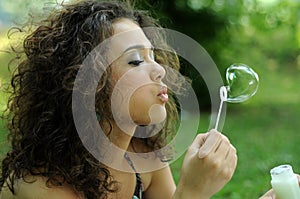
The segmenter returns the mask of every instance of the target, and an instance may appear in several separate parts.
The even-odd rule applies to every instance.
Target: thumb
[[[201,147],[199,149],[199,153],[198,155],[200,159],[204,158],[211,153],[211,152],[216,150],[216,149],[219,145],[220,144],[222,135],[217,131],[213,129],[208,134],[206,139],[203,143]]]
[[[268,195],[266,196],[261,197],[258,199],[276,199],[272,197],[274,196]]]
[[[203,144],[207,138],[208,133],[202,133],[198,134],[192,143],[189,148],[189,152],[190,151],[194,153],[198,153],[200,148]]]

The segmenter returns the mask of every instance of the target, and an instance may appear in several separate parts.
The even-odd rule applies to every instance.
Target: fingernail
[[[221,133],[215,129],[211,129],[210,132],[213,133]]]
[[[199,151],[198,156],[200,159],[201,159],[207,156],[207,152],[203,151]]]

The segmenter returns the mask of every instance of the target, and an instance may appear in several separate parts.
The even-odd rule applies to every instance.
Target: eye
[[[130,65],[139,66],[143,61],[144,63],[144,60],[134,60],[127,63]]]

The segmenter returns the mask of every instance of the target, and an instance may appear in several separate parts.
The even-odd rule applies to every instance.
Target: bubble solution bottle
[[[281,165],[274,168],[270,170],[271,176],[271,183],[276,196],[276,199],[300,199],[300,190],[297,176],[293,172],[293,168],[289,165]]]

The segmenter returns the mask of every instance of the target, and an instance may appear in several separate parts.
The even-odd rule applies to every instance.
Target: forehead
[[[121,18],[114,22],[113,25],[114,34],[113,35],[110,44],[111,44],[111,48],[115,51],[122,53],[129,49],[135,48],[135,46],[142,47],[147,47],[149,48],[153,46],[146,36],[140,26],[131,20],[125,18]]]
[[[124,18],[120,18],[116,20],[113,23],[114,34],[118,34],[119,33],[128,31],[138,29],[140,29],[140,26],[135,22],[130,19]]]

